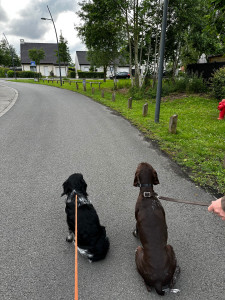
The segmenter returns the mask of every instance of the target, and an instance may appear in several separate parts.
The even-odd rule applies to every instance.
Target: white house
[[[87,51],[76,51],[75,58],[75,66],[76,70],[85,71],[89,71],[91,64],[87,57]],[[121,63],[118,59],[116,62],[116,72],[128,72],[129,74],[129,64],[123,63]],[[114,74],[114,69],[113,65],[112,65],[108,67],[106,76],[108,77],[113,74]],[[96,69],[99,72],[103,72],[103,67],[100,67]]]
[[[59,65],[57,61],[57,52],[58,48],[56,43],[28,43],[21,39],[20,42],[20,50],[21,60],[22,70],[25,71],[35,71],[39,72],[39,65],[36,65],[36,63],[31,61],[29,57],[29,49],[33,49],[34,48],[38,49],[42,48],[43,49],[45,53],[45,57],[44,59],[40,61],[40,71],[43,76],[50,76],[50,72],[52,71],[55,76],[59,76]],[[66,76],[68,71],[68,65],[63,63],[64,62],[60,62],[61,74],[62,76]]]

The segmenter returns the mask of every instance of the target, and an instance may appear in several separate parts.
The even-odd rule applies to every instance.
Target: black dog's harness
[[[87,205],[91,204],[91,201],[83,196],[83,195],[79,193],[74,189],[68,197],[67,196],[66,203],[74,202],[75,200],[76,194],[77,196],[77,207],[84,206],[82,205]]]

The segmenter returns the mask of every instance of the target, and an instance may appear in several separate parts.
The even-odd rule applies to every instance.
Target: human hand
[[[212,204],[208,207],[208,211],[211,211],[218,215],[218,216],[222,218],[222,220],[225,220],[225,212],[222,208],[221,202],[222,198],[220,198],[214,201],[212,201]]]

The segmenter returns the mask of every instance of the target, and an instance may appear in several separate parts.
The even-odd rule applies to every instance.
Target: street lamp
[[[51,17],[51,19],[47,18],[40,18],[43,20],[51,20],[53,24],[55,32],[57,42],[58,52],[58,61],[59,67],[60,83],[62,87],[62,81],[61,72],[60,59],[59,50],[59,46],[57,32],[55,26],[54,21],[53,19],[49,8],[47,4],[47,6],[48,10]]]
[[[11,55],[12,62],[14,73],[14,77],[16,80],[16,74],[15,70],[14,61],[13,53],[12,49],[11,49],[8,41],[5,34],[3,33],[4,36],[10,51]]]
[[[161,96],[162,85],[163,69],[164,56],[165,48],[165,40],[166,30],[167,18],[168,4],[168,0],[164,0],[163,15],[162,28],[160,44],[160,58],[159,62],[158,79],[157,92],[156,99],[155,118],[155,123],[158,123],[159,121],[160,108]]]

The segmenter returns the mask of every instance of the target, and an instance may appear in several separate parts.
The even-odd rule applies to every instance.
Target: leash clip
[[[150,197],[151,197],[151,192],[145,192],[144,191],[143,196],[147,198]]]

